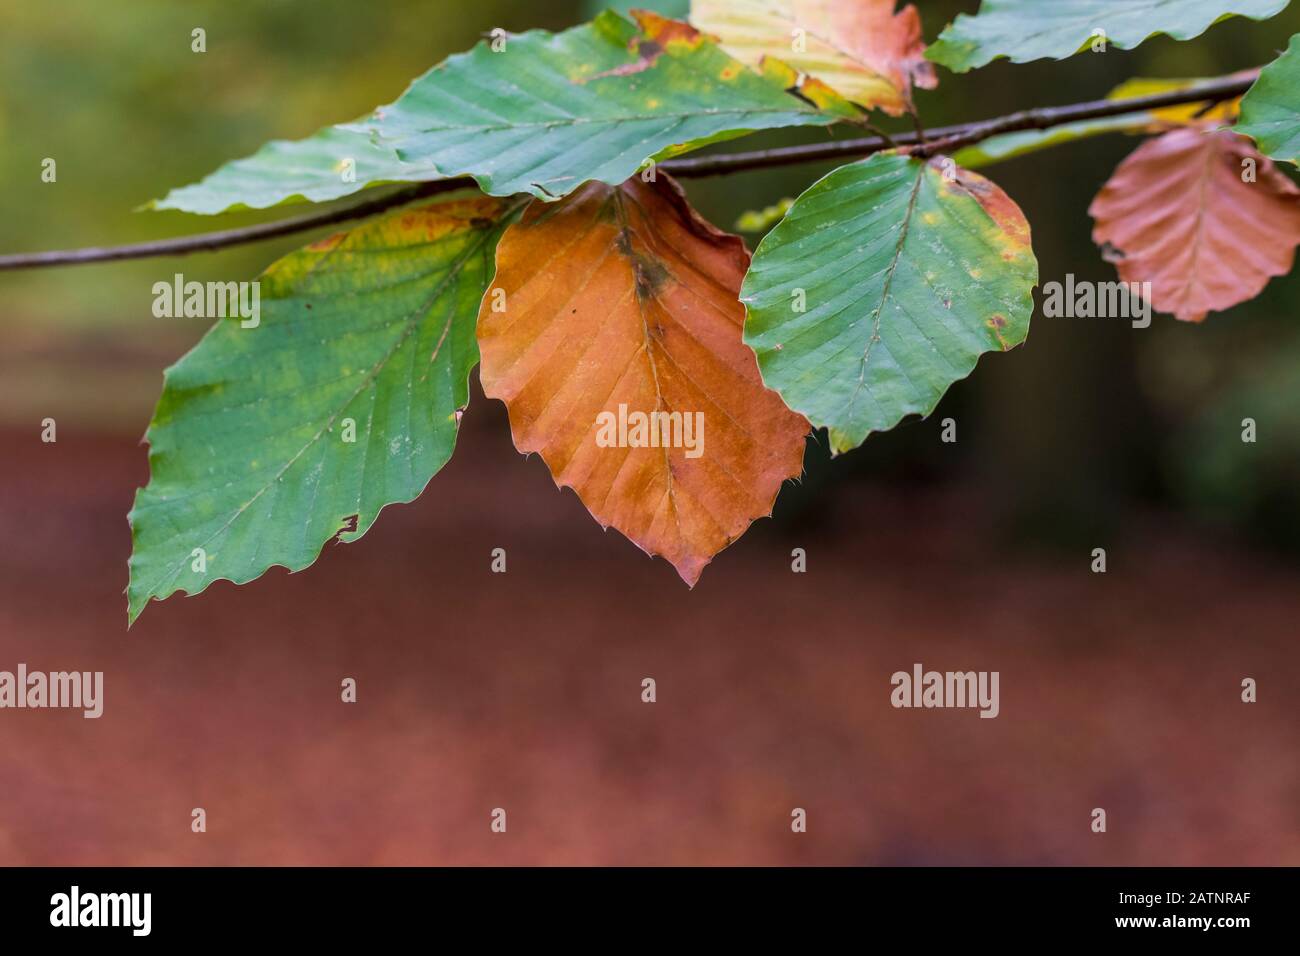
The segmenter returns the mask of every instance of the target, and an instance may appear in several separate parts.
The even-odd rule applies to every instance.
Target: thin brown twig
[[[927,140],[926,132],[918,111],[915,106],[911,101],[909,96],[908,107],[908,113],[913,123],[915,135],[919,144],[925,144]]]
[[[808,162],[866,156],[892,148],[909,148],[913,155],[928,156],[968,146],[1002,133],[1047,129],[1070,123],[1199,102],[1214,103],[1244,94],[1253,82],[1253,76],[1233,75],[1182,89],[1133,98],[1099,100],[1057,107],[1029,109],[992,119],[930,130],[927,137],[920,128],[888,137],[880,135],[808,145],[667,160],[657,168],[680,178],[703,177]],[[219,249],[307,231],[372,216],[417,200],[476,185],[468,177],[417,183],[352,205],[246,227],[111,247],[98,247],[0,256],[0,271],[178,255]]]

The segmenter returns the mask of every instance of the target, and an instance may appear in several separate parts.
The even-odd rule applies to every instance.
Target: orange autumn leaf
[[[938,85],[934,65],[924,58],[925,46],[919,12],[910,4],[896,11],[896,0],[699,0],[691,0],[691,21],[699,28],[718,37],[724,49],[738,59],[756,66],[766,58],[781,60],[823,82],[853,102],[897,116],[911,108],[913,87],[931,89]]]
[[[716,229],[693,212],[677,185],[661,174],[656,184],[633,179],[618,187],[592,182],[555,205],[536,203],[504,234],[497,251],[497,275],[482,303],[478,326],[483,392],[506,403],[516,447],[523,453],[539,452],[560,487],[572,487],[602,527],[615,527],[647,553],[666,557],[692,587],[711,558],[741,535],[754,519],[769,515],[782,482],[800,475],[808,423],[762,385],[755,356],[742,342],[744,310],[737,297],[750,257],[741,240]]]
[[[1093,237],[1126,282],[1151,283],[1149,300],[1153,308],[1185,321],[1202,321],[1210,311],[1221,311],[1258,296],[1271,278],[1290,272],[1300,240],[1300,190],[1246,139],[1229,131],[1190,127],[1172,131],[1144,143],[1120,165],[1089,208],[1095,222]]]

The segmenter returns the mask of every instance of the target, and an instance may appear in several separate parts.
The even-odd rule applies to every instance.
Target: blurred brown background
[[[314,568],[156,604],[126,633],[127,510],[148,474],[142,435],[166,367],[203,334],[205,322],[151,317],[151,283],[180,270],[199,280],[248,278],[309,236],[203,256],[0,276],[0,521],[0,669],[104,670],[106,714],[0,710],[0,864],[285,863],[867,863],[1300,864],[1297,683],[1300,678],[1300,280],[1276,279],[1261,298],[1195,328],[1161,316],[1145,331],[1115,321],[1036,318],[1026,347],[984,360],[929,421],[909,423],[832,463],[814,439],[804,482],[783,491],[776,514],[715,560],[694,592],[615,533],[603,534],[571,493],[556,491],[540,461],[515,454],[501,405],[474,394],[456,456],[415,505],[390,508],[362,542],[328,549]],[[560,29],[590,14],[585,3],[288,0],[247,4],[65,1],[0,10],[0,252],[114,243],[255,222],[255,214],[208,219],[130,210],[273,137],[300,136],[394,98],[411,77],[495,27]],[[1212,76],[1266,62],[1300,27],[1296,6],[1271,21],[1221,23],[1196,42],[1152,39],[1138,51],[949,75],[918,101],[929,125],[1100,96],[1127,76]],[[1043,281],[1114,276],[1091,245],[1087,203],[1136,140],[1116,135],[987,169],[1030,217]],[[891,709],[889,675],[919,660],[929,669],[1001,671],[1001,715]],[[698,207],[718,225],[801,190],[829,167],[802,167],[685,184]],[[921,3],[929,38],[970,1]],[[508,549],[509,574],[489,574],[491,548]],[[939,442],[939,419],[958,419],[958,444]],[[789,573],[791,548],[808,549],[808,574]],[[1091,548],[1108,549],[1108,574],[1089,573]],[[40,443],[40,419],[58,419],[58,444]],[[509,833],[489,833],[492,808],[507,808]],[[359,703],[339,703],[340,680],[358,680]],[[1259,680],[1259,703],[1240,703],[1240,680]],[[794,806],[809,810],[808,834],[789,832]],[[1109,833],[1090,833],[1090,810],[1107,808]],[[58,158],[59,182],[39,182],[43,157]],[[190,808],[207,809],[208,833],[190,833]],[[190,53],[192,27],[208,30],[208,54]],[[1240,443],[1240,420],[1258,420],[1259,443]],[[657,679],[658,703],[640,703],[640,680]],[[745,140],[745,147],[798,140],[775,133]]]

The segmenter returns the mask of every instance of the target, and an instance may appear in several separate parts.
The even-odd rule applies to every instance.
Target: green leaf
[[[618,184],[650,158],[661,159],[760,129],[828,124],[861,116],[849,103],[815,80],[800,81],[794,70],[770,61],[760,76],[685,24],[641,13],[641,29],[610,11],[590,23],[556,35],[539,31],[504,38],[505,50],[493,53],[493,41],[482,42],[471,52],[449,58],[416,81],[397,102],[355,122],[328,127],[301,141],[271,141],[251,156],[228,163],[198,183],[175,189],[148,207],[209,214],[295,202],[333,200],[373,185],[471,175],[494,196],[526,191],[550,199],[566,194],[590,178]]]
[[[303,141],[271,141],[251,156],[228,163],[198,183],[172,190],[164,199],[152,201],[147,208],[160,210],[173,209],[191,213],[213,214],[242,209],[261,209],[292,202],[320,202],[340,198],[365,187],[390,182],[438,179],[436,169],[401,162],[393,150],[375,145],[368,134],[329,126]]]
[[[1241,118],[1234,131],[1252,137],[1263,153],[1271,158],[1300,164],[1300,33],[1292,37],[1287,51],[1263,70],[1259,78],[1241,101]]]
[[[1287,6],[1289,0],[1049,0],[983,0],[977,15],[959,15],[927,52],[927,58],[960,73],[983,66],[1001,56],[1019,64],[1043,58],[1067,59],[1090,43],[1095,31],[1104,30],[1108,46],[1130,50],[1159,32],[1181,40],[1194,39],[1219,20],[1235,14],[1261,20],[1275,15]]]
[[[837,454],[860,445],[871,432],[890,429],[909,414],[929,415],[949,386],[970,373],[982,352],[1011,349],[1027,336],[1037,269],[1026,222],[1017,206],[997,186],[941,157],[927,162],[899,154],[879,154],[831,172],[797,199],[786,218],[760,243],[740,296],[749,309],[744,336],[757,355],[764,382],[818,427],[828,427],[832,450]]]
[[[166,372],[164,390],[149,431],[151,478],[130,515],[135,550],[130,561],[129,616],[133,621],[151,598],[162,599],[177,591],[197,594],[218,578],[244,584],[277,564],[296,571],[312,563],[331,536],[349,543],[364,534],[385,504],[412,501],[452,454],[461,410],[468,404],[468,375],[478,360],[475,327],[480,300],[494,272],[494,246],[518,209],[483,198],[404,211],[293,253],[271,266],[260,279],[260,323],[246,328],[237,317],[220,321],[193,350]]]
[[[761,75],[732,58],[709,39],[686,24],[641,11],[638,26],[608,10],[591,23],[558,34],[536,31],[506,38],[499,53],[487,42],[448,60],[420,78],[393,105],[379,109],[370,123],[351,127],[371,130],[404,161],[436,168],[445,176],[471,175],[488,194],[503,195],[526,192],[547,200],[560,199],[590,179],[619,185],[651,159],[661,160],[699,146],[767,128],[822,125],[861,116],[850,104],[813,79],[799,85],[795,71],[776,61],[767,61]]]

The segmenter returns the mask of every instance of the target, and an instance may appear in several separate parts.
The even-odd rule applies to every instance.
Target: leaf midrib
[[[647,114],[622,114],[604,117],[568,117],[554,121],[507,123],[480,125],[452,125],[417,128],[411,133],[401,137],[384,137],[381,128],[370,128],[365,131],[378,135],[381,143],[399,143],[412,136],[449,131],[474,132],[495,132],[519,129],[545,129],[590,124],[616,125],[655,120],[676,120],[710,116],[738,116],[760,114],[781,114],[794,113],[803,116],[822,117],[823,111],[804,107],[794,97],[789,107],[762,107],[715,109]],[[836,118],[826,113],[823,117],[831,121]],[[407,164],[411,161],[402,159],[399,154],[399,161]]]
[[[875,344],[879,339],[883,310],[889,298],[893,278],[897,270],[908,235],[926,168],[926,163],[920,162],[907,207],[900,229],[900,234],[893,257],[886,272],[879,303],[875,311],[872,333],[861,360],[859,380],[844,408],[848,409],[852,408],[865,385],[866,373],[870,355]]]

